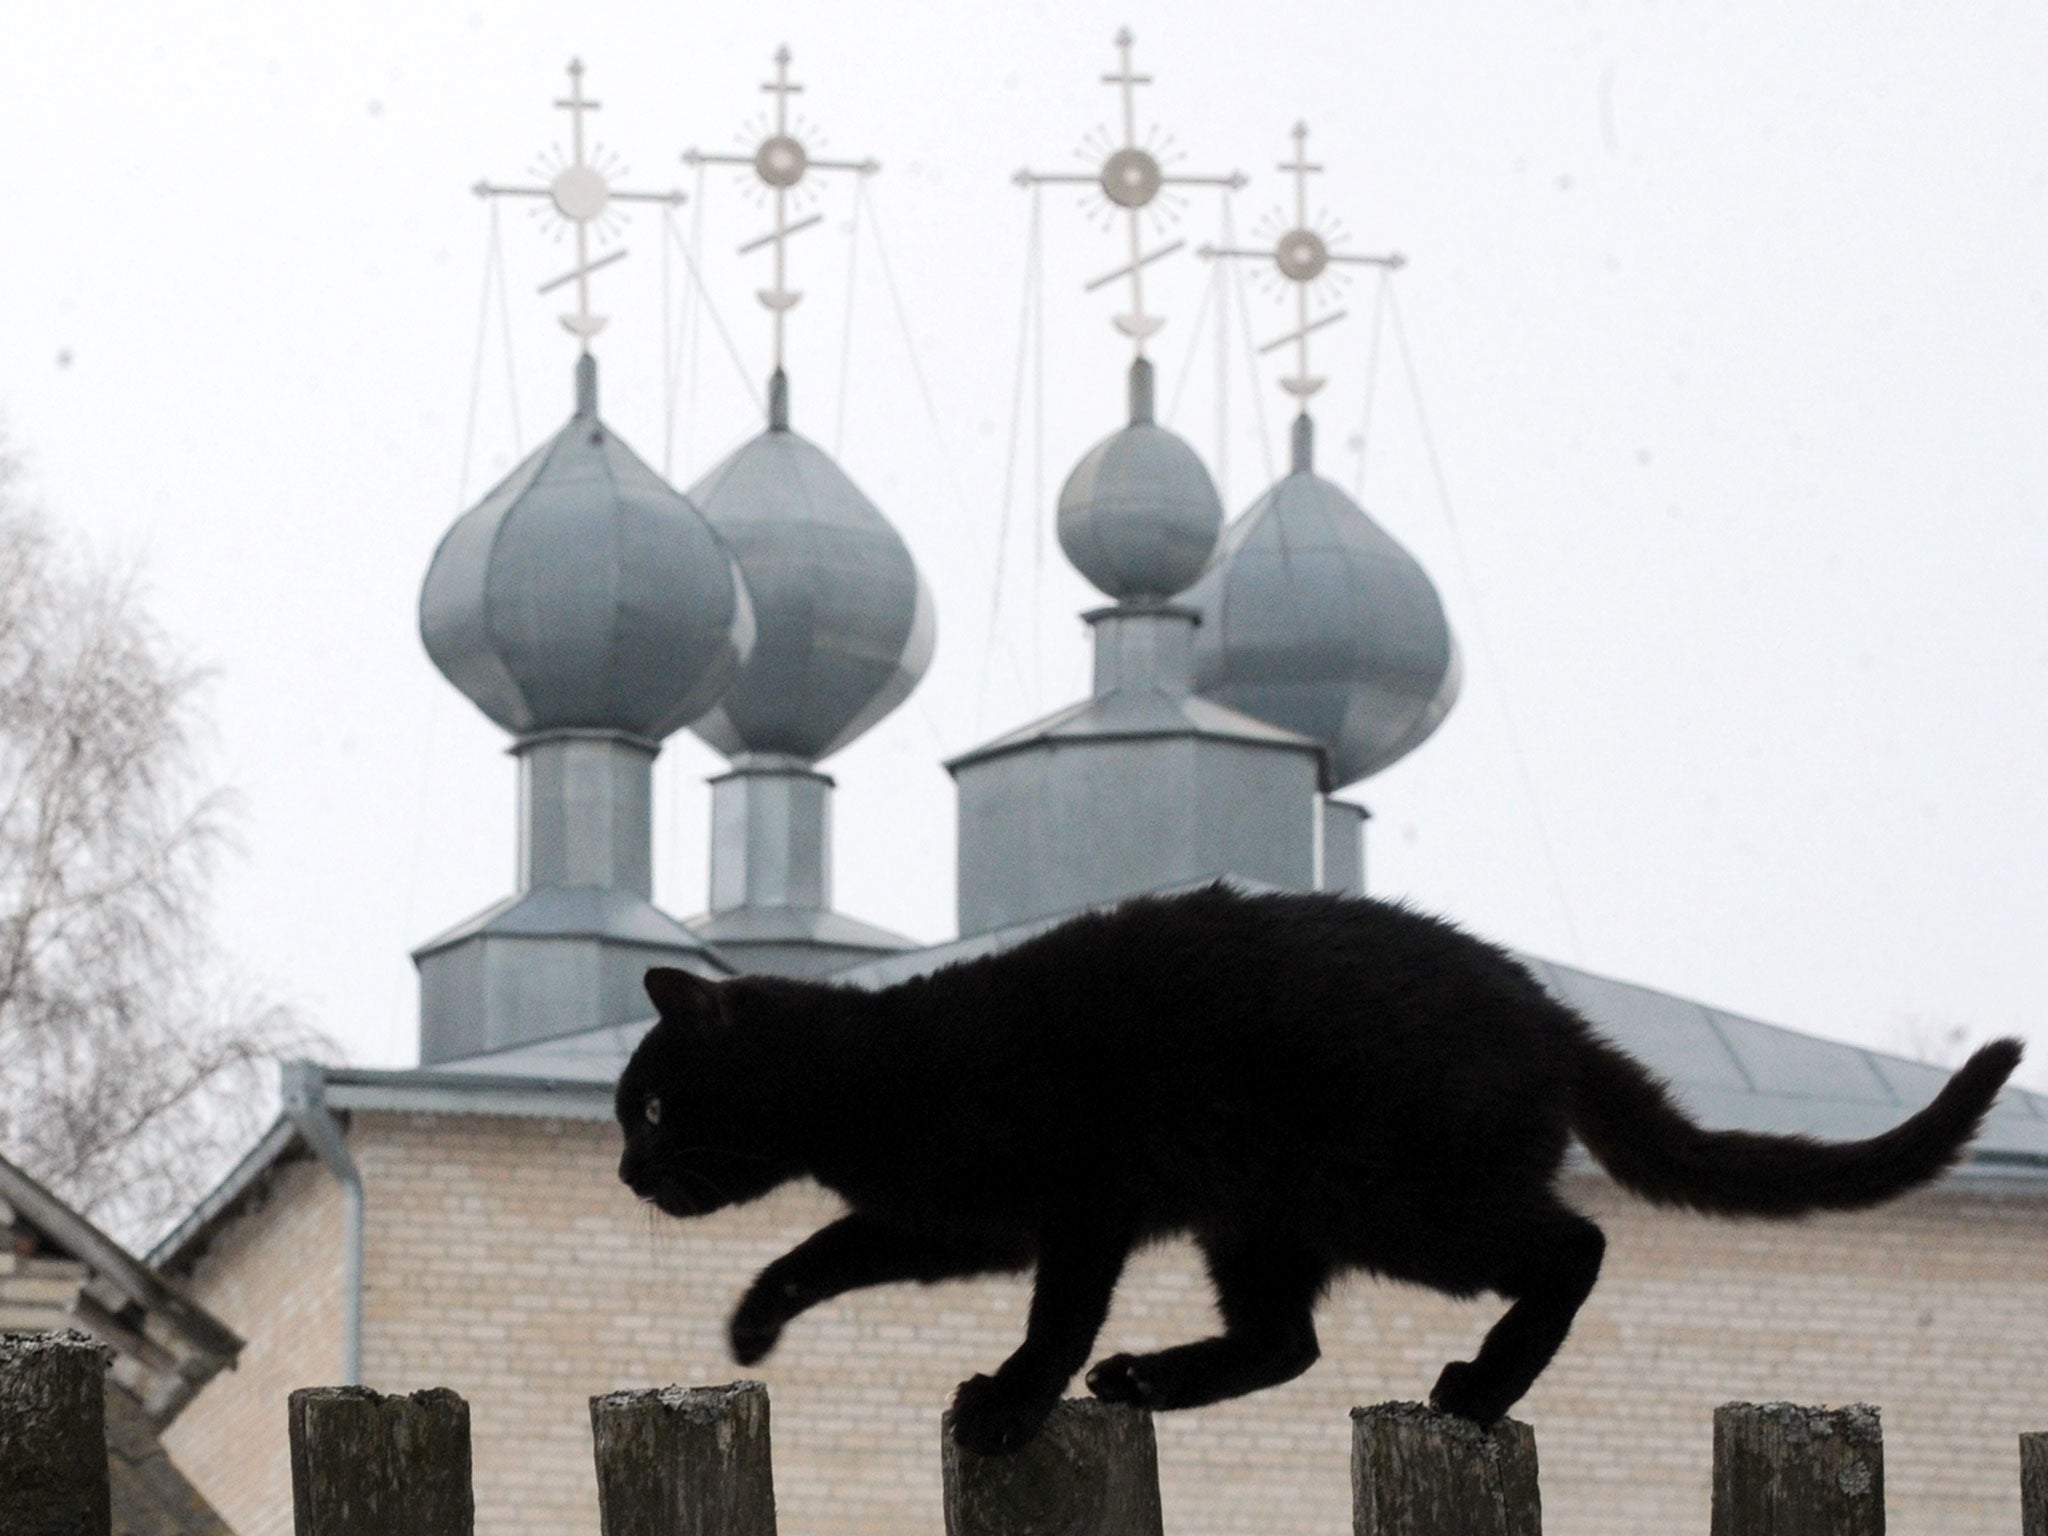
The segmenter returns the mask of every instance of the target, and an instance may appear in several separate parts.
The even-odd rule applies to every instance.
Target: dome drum
[[[963,936],[1072,913],[1088,905],[1229,875],[1282,889],[1311,889],[1317,753],[1305,742],[1277,736],[1271,740],[1202,734],[1185,726],[1177,731],[1126,737],[1044,738],[996,755],[980,754],[949,764],[958,788],[958,924]]]
[[[512,749],[519,766],[518,886],[522,891],[541,886],[609,886],[651,899],[652,766],[660,748],[654,742],[613,732],[558,731],[524,738]]]

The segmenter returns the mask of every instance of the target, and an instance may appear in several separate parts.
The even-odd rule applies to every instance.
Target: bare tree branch
[[[14,465],[0,441],[0,1152],[26,1166],[108,1229],[138,1241],[177,1218],[253,1135],[269,1111],[271,1060],[333,1049],[287,1010],[237,980],[209,930],[205,897],[217,858],[230,844],[231,797],[204,782],[195,749],[205,675],[182,659],[149,617],[135,571],[88,560],[68,548],[13,490]]]

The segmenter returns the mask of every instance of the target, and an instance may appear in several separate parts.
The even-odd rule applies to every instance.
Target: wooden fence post
[[[2022,1508],[2022,1536],[2048,1536],[2048,1433],[2032,1433],[2020,1436]]]
[[[1069,1399],[1058,1405],[1036,1438],[1016,1453],[986,1458],[955,1443],[950,1409],[941,1422],[944,1523],[949,1536],[1163,1536],[1156,1445],[1149,1412],[1089,1399]]]
[[[0,1333],[0,1531],[10,1536],[106,1536],[111,1523],[108,1463],[105,1434],[105,1376],[111,1353],[83,1332]]]
[[[474,1527],[468,1404],[446,1388],[387,1396],[360,1385],[294,1390],[287,1403],[295,1530],[301,1536],[470,1536]]]
[[[1835,1410],[1782,1403],[1759,1404],[1729,1403],[1716,1409],[1714,1417],[1714,1463],[1711,1531],[1714,1536],[1882,1536],[1885,1529],[1881,1424],[1877,1407],[1859,1403]]]
[[[1508,1418],[1487,1429],[1412,1401],[1353,1408],[1352,1470],[1355,1536],[1541,1536],[1541,1514],[1534,1433],[1528,1425]]]
[[[762,1382],[744,1381],[725,1386],[616,1392],[590,1400],[603,1536],[775,1536],[775,1523],[768,1392]]]

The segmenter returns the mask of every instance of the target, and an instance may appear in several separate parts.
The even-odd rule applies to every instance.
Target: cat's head
[[[750,983],[711,981],[677,969],[655,968],[646,973],[645,987],[660,1016],[634,1052],[618,1081],[614,1106],[626,1141],[618,1176],[637,1195],[674,1217],[700,1215],[765,1194],[797,1173],[789,1151],[784,1108],[773,1091],[775,1067],[758,1028],[749,1032]]]

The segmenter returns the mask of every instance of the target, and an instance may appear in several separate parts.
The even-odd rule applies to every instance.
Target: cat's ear
[[[680,1023],[711,1024],[718,1022],[721,1015],[716,983],[683,970],[667,967],[656,967],[648,970],[644,978],[645,990],[661,1016]]]

